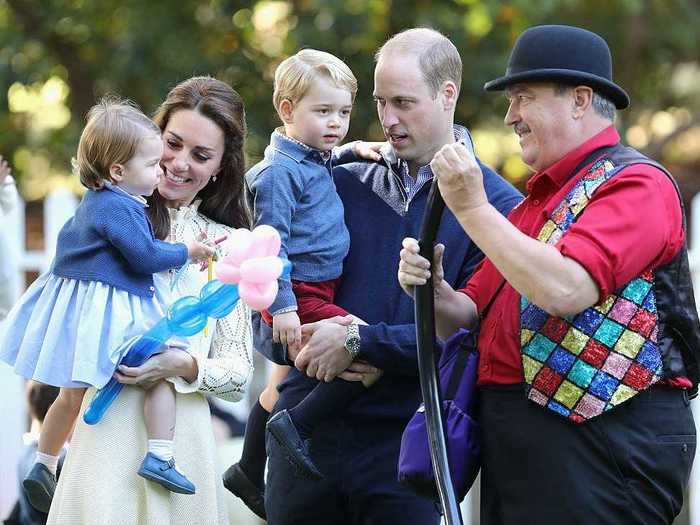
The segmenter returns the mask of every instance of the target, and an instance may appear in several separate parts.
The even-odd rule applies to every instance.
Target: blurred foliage
[[[277,121],[271,102],[273,72],[279,61],[304,46],[326,50],[346,60],[361,82],[348,138],[382,138],[372,101],[373,53],[389,35],[412,26],[432,26],[449,36],[461,51],[465,67],[462,95],[456,119],[474,129],[480,155],[514,179],[528,173],[518,159],[518,147],[512,133],[502,125],[505,98],[481,91],[485,81],[502,75],[513,40],[528,26],[544,23],[565,23],[583,26],[604,35],[613,50],[616,81],[631,93],[633,108],[620,114],[619,126],[629,142],[679,166],[700,166],[700,71],[697,29],[700,25],[700,3],[695,0],[416,0],[412,1],[364,0],[181,0],[177,2],[121,0],[0,0],[0,152],[11,159],[26,198],[38,198],[52,186],[66,182],[86,111],[102,93],[115,93],[132,99],[151,113],[173,85],[191,75],[210,74],[230,83],[243,95],[248,111],[250,162],[259,158]]]

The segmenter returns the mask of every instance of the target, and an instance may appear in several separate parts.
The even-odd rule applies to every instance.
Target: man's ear
[[[442,99],[443,110],[455,110],[457,101],[459,94],[459,92],[456,85],[453,81],[448,80],[442,83],[440,90],[440,95]]]
[[[110,178],[115,182],[121,182],[123,179],[123,174],[124,166],[121,164],[115,164],[110,165],[109,172]]]
[[[292,101],[288,99],[283,99],[280,103],[279,109],[279,113],[280,117],[284,124],[292,124],[293,122],[294,105]]]
[[[593,92],[592,88],[585,86],[578,86],[573,89],[573,106],[572,115],[574,119],[580,119],[592,105]]]

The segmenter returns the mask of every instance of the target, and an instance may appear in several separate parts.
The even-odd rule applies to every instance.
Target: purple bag
[[[476,349],[476,334],[461,328],[445,342],[439,356],[438,365],[439,384],[443,399],[443,418],[446,428],[446,440],[450,474],[455,492],[459,500],[463,500],[473,483],[479,471],[481,463],[481,440],[479,424],[475,419],[476,401],[476,386],[479,355]],[[399,482],[407,486],[420,495],[437,498],[437,491],[430,453],[424,408],[422,403],[404,430],[401,442],[398,467]]]

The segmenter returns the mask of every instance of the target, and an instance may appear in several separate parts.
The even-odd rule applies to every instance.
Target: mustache
[[[529,127],[529,126],[526,125],[528,124],[520,123],[513,126],[514,132],[519,135],[531,131]]]
[[[397,127],[393,127],[388,129],[384,127],[384,132],[385,136],[394,135],[407,135],[408,133],[404,130]]]

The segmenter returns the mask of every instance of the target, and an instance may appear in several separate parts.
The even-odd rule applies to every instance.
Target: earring
[[[215,181],[216,183],[217,177],[215,174],[212,178],[212,180],[214,183]]]

